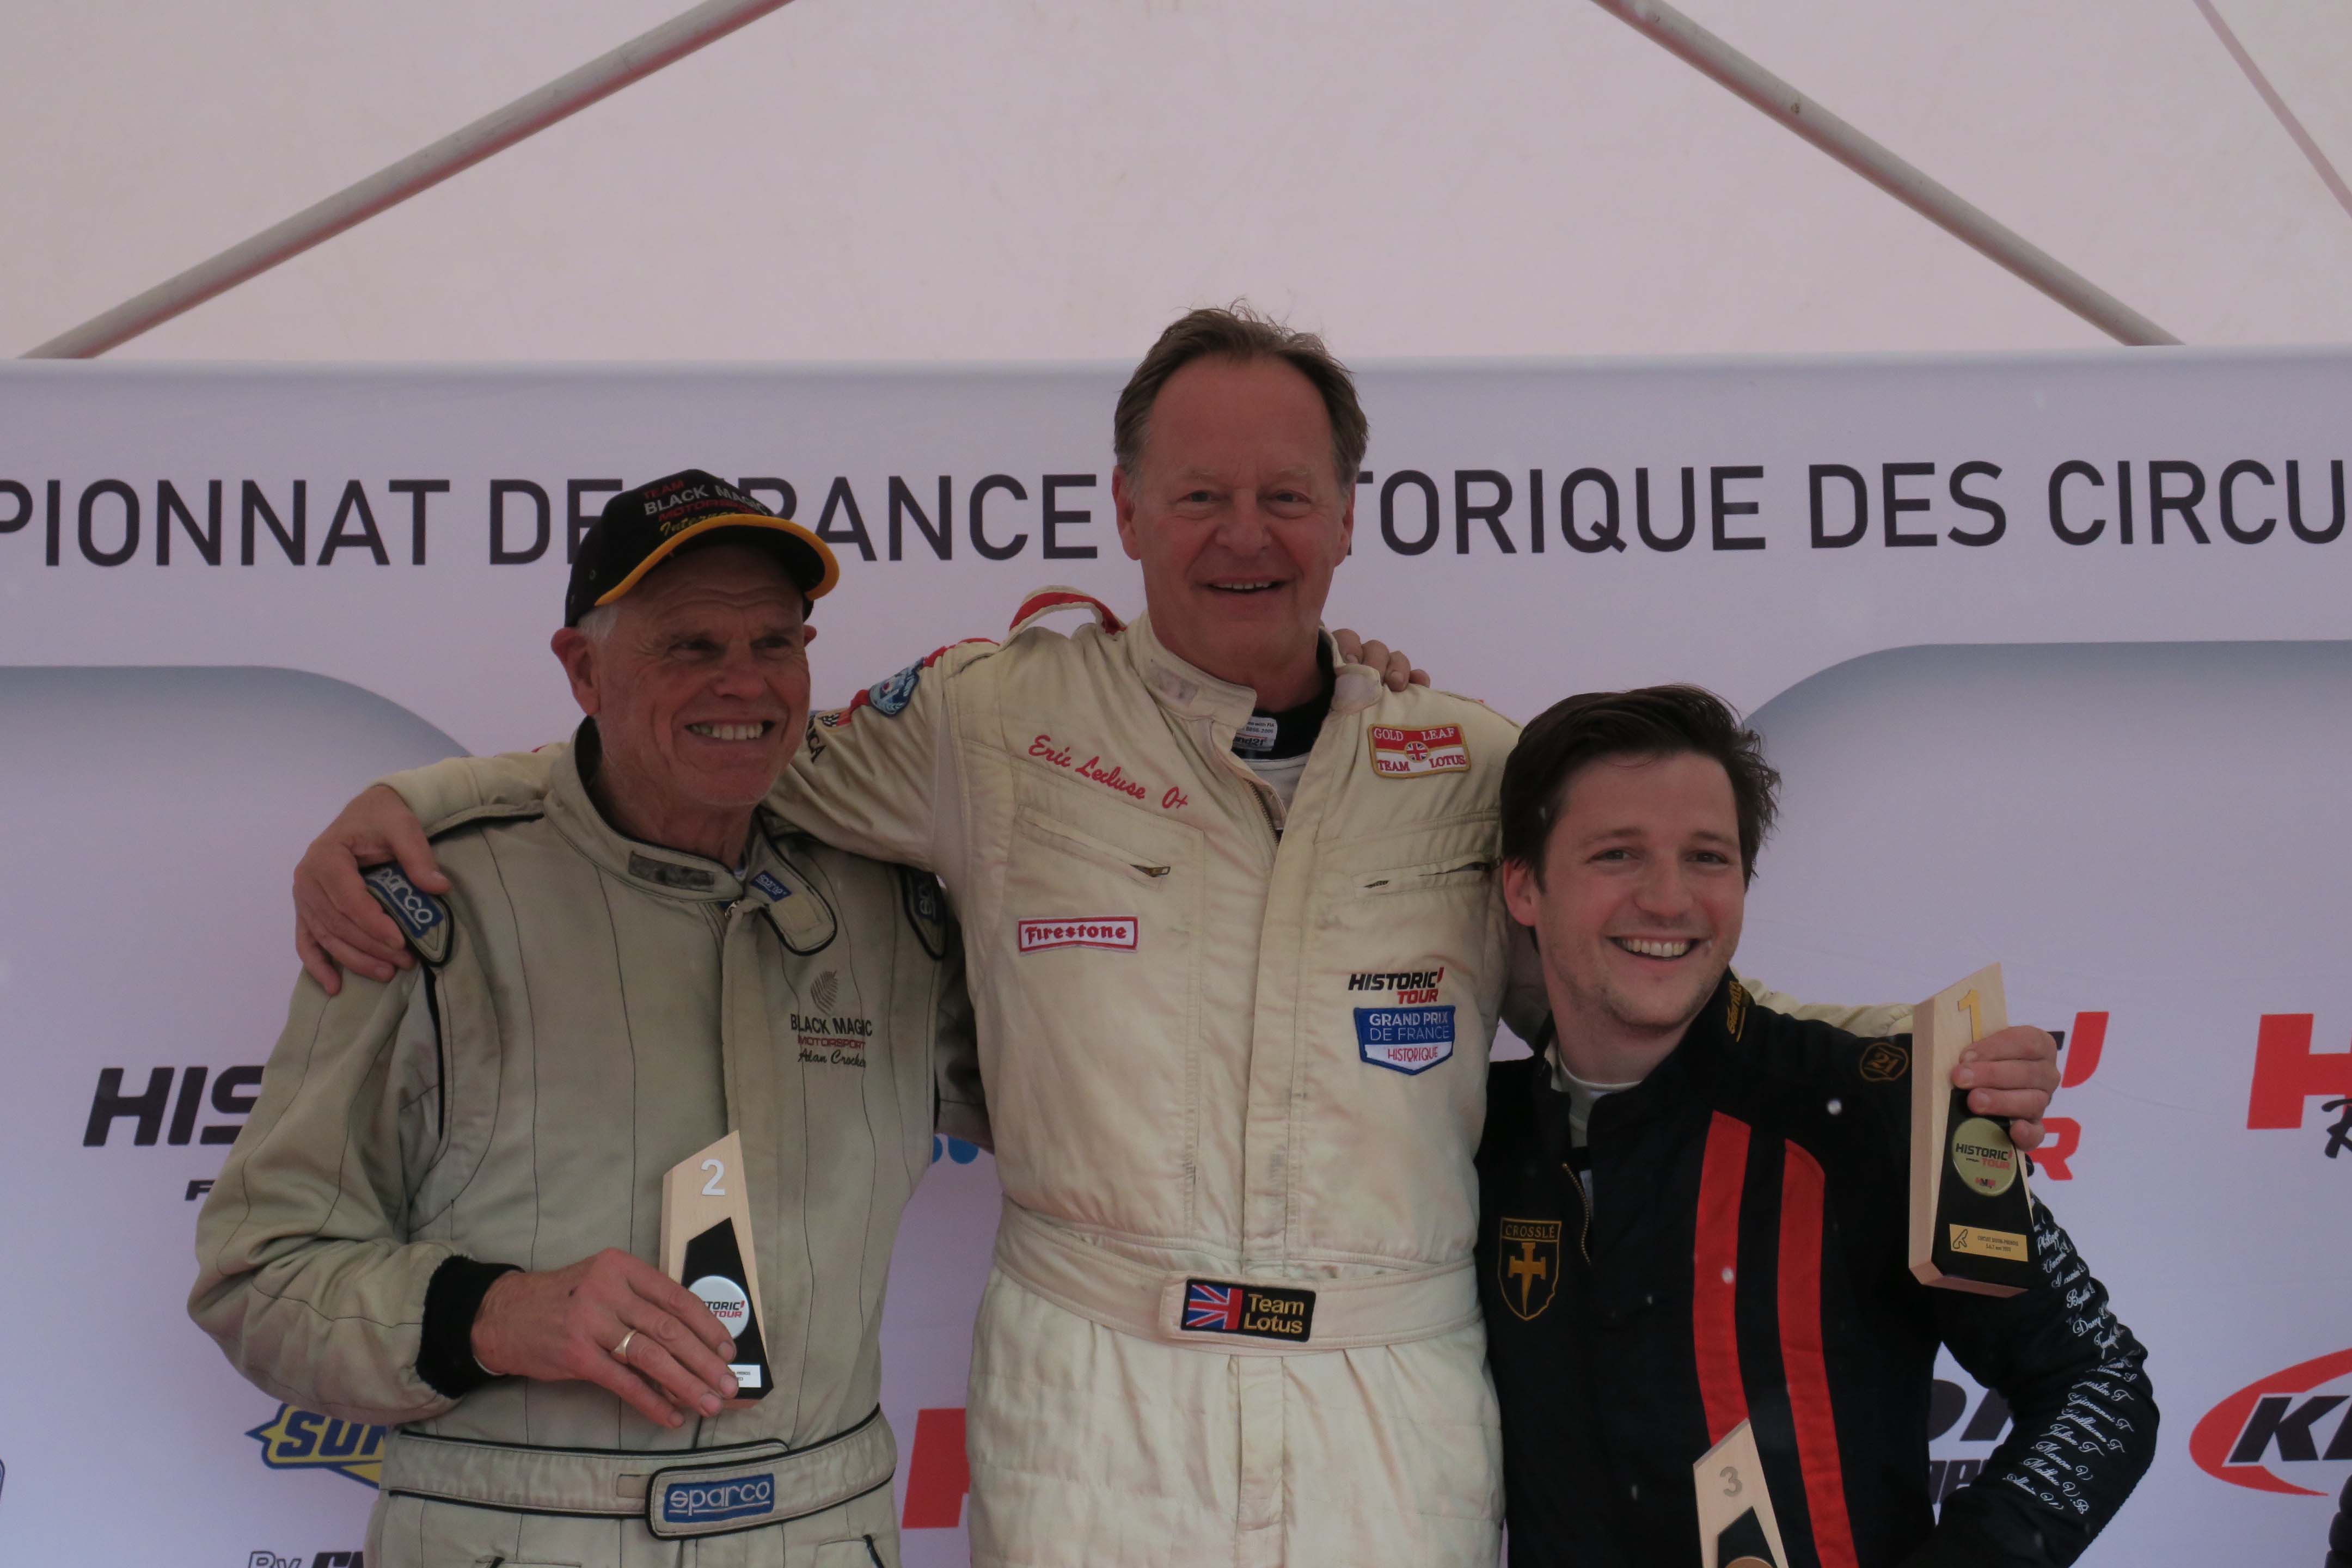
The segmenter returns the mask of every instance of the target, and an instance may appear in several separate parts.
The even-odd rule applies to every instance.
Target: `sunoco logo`
[[[263,1463],[273,1468],[319,1468],[338,1473],[373,1488],[380,1486],[383,1445],[388,1429],[382,1426],[355,1423],[282,1404],[274,1419],[245,1434],[261,1443]]]
[[[726,1481],[674,1483],[665,1490],[663,1503],[664,1521],[672,1523],[708,1523],[756,1516],[772,1511],[774,1505],[773,1473]]]
[[[2200,1468],[2219,1479],[2252,1489],[2298,1496],[2332,1496],[2344,1472],[2325,1467],[2352,1462],[2352,1386],[2326,1392],[2326,1384],[2352,1383],[2352,1348],[2294,1365],[2252,1384],[2221,1402],[2200,1421],[2190,1437],[2190,1456]]]

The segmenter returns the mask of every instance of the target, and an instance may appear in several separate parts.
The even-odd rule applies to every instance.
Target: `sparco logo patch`
[[[1025,953],[1064,947],[1089,947],[1129,952],[1137,951],[1139,941],[1139,919],[1133,916],[1022,920],[1018,925],[1019,952]]]
[[[676,1524],[709,1523],[759,1516],[773,1511],[776,1499],[772,1473],[720,1481],[682,1481],[666,1487],[662,1504],[664,1521]]]
[[[1374,725],[1369,728],[1371,763],[1376,775],[1391,778],[1404,778],[1469,769],[1470,762],[1462,731],[1455,725],[1414,729]]]
[[[1354,1020],[1362,1060],[1409,1075],[1419,1074],[1453,1057],[1455,1045],[1454,1008],[1453,1005],[1353,1009]]]
[[[1316,1294],[1312,1289],[1267,1288],[1234,1282],[1191,1279],[1186,1284],[1181,1327],[1185,1331],[1226,1333],[1303,1342],[1309,1340]]]

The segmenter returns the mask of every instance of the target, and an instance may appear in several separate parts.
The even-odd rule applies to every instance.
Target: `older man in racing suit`
[[[602,1568],[869,1568],[895,1563],[892,1432],[877,1409],[883,1288],[900,1212],[931,1158],[933,1127],[983,1137],[970,1073],[970,1016],[956,936],[931,878],[814,842],[794,819],[759,806],[803,732],[808,704],[803,611],[835,574],[824,545],[709,476],[689,472],[616,498],[581,549],[557,648],[591,717],[552,759],[533,801],[438,816],[435,841],[452,886],[437,898],[385,867],[370,878],[422,961],[384,984],[300,984],[259,1099],[201,1214],[193,1314],[249,1379],[286,1402],[393,1427],[366,1554],[380,1568],[497,1563]],[[667,1172],[688,1162],[697,1190],[748,1205],[756,1312],[727,1275],[672,1280],[658,1269]],[[741,1158],[710,1158],[731,1131]]]
[[[1475,701],[1418,687],[1389,691],[1371,668],[1340,662],[1318,625],[1333,571],[1346,553],[1366,426],[1345,373],[1316,341],[1232,311],[1180,319],[1147,356],[1119,400],[1114,489],[1123,544],[1143,564],[1148,616],[1128,625],[1085,595],[1048,589],[1023,604],[1005,642],[950,646],[816,719],[777,805],[836,844],[937,869],[963,920],[1004,1209],[975,1339],[969,1404],[976,1564],[1491,1564],[1501,1519],[1499,1435],[1471,1268],[1486,1057],[1513,969],[1510,927],[1496,891],[1498,781],[1516,728]],[[308,932],[349,963],[382,951],[348,904],[353,851],[396,852],[419,875],[429,862],[374,791],[315,844],[298,883]],[[542,764],[512,757],[442,764],[394,781],[423,816],[535,795]],[[1990,1044],[1987,1084],[2015,1089],[1997,1109],[2034,1114],[2055,1082],[2046,1036]],[[1543,1006],[1532,972],[1513,1025],[1531,1036]],[[1068,637],[1037,624],[1064,608],[1092,618]]]

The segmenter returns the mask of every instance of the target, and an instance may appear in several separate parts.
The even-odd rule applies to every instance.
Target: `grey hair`
[[[576,628],[593,643],[601,647],[608,641],[617,623],[620,606],[615,603],[596,606],[583,615],[576,624]]]

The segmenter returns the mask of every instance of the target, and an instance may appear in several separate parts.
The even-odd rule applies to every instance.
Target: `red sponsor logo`
[[[920,1408],[918,1414],[901,1525],[904,1530],[952,1529],[961,1522],[964,1499],[970,1489],[966,1436],[966,1411],[962,1408]]]
[[[2352,1097],[2352,1051],[2322,1052],[2314,1049],[2315,1015],[2262,1015],[2257,1035],[2255,1066],[2250,1089],[2247,1125],[2250,1130],[2301,1130],[2310,1100],[2327,1096]]]
[[[2189,1439],[2190,1455],[2199,1467],[2217,1479],[2256,1490],[2299,1496],[2330,1495],[2284,1479],[2269,1467],[2275,1461],[2299,1465],[2352,1461],[2352,1390],[2329,1393],[2313,1392],[2326,1384],[2352,1378],[2352,1348],[2293,1365],[2255,1382],[2221,1401],[2199,1422]]]
[[[1368,729],[1373,771],[1382,777],[1412,777],[1454,771],[1468,771],[1470,762],[1460,726],[1454,725],[1412,729],[1374,725]]]
[[[1056,948],[1081,946],[1130,952],[1138,950],[1139,921],[1135,916],[1023,920],[1018,922],[1018,951],[1024,953]]]

